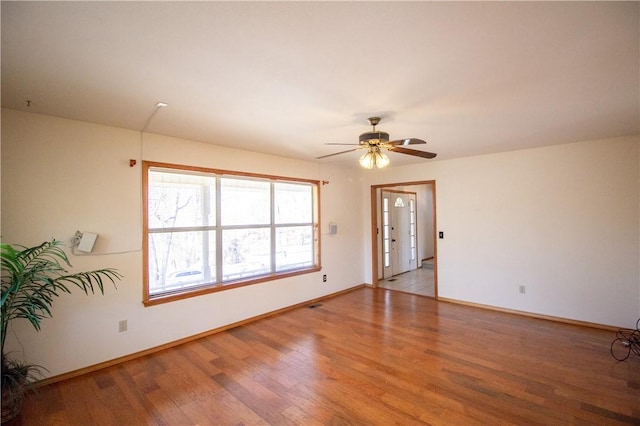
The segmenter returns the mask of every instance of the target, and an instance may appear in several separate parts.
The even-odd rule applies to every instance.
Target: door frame
[[[436,201],[436,180],[426,180],[424,181],[417,181],[390,183],[385,184],[371,185],[370,189],[371,237],[371,243],[372,287],[377,289],[379,284],[378,272],[379,268],[378,257],[378,232],[379,226],[377,218],[377,207],[381,201],[377,195],[379,189],[402,186],[421,185],[432,185],[432,201],[433,227],[432,232],[434,243],[434,298],[438,300],[438,257]]]

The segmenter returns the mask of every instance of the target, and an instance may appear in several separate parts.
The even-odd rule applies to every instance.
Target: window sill
[[[283,273],[274,274],[243,280],[233,281],[222,284],[217,284],[180,291],[145,297],[142,302],[145,307],[152,306],[199,296],[240,287],[272,281],[310,273],[321,271],[321,266],[313,266],[313,267],[301,270],[297,270]]]

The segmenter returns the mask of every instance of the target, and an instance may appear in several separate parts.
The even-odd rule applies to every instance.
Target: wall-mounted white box
[[[84,232],[79,243],[77,247],[78,251],[90,253],[92,251],[93,247],[98,236],[98,234],[88,232]]]

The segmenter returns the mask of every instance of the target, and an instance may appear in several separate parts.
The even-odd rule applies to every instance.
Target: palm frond
[[[105,282],[111,282],[116,288],[116,280],[120,280],[122,276],[118,271],[112,268],[107,268],[70,274],[64,267],[71,267],[68,257],[62,248],[62,243],[54,239],[30,248],[26,247],[1,244],[0,248],[2,272],[2,290],[0,298],[2,317],[1,343],[3,352],[8,322],[19,317],[28,320],[36,330],[40,330],[42,320],[52,316],[52,310],[53,301],[63,293],[70,293],[73,286],[80,288],[85,294],[94,293],[98,290],[104,295]]]

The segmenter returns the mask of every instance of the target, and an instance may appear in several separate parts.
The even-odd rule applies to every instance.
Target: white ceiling
[[[389,132],[393,140],[412,136],[429,142],[416,148],[439,153],[436,160],[428,160],[392,153],[391,165],[421,162],[640,133],[640,2],[118,2],[2,2],[2,106],[142,131],[159,101],[169,103],[149,120],[145,131],[305,160],[349,148],[323,145],[327,142],[357,143],[358,134],[370,130],[365,118],[376,114],[384,117],[378,128]],[[322,160],[356,165],[359,152]]]

